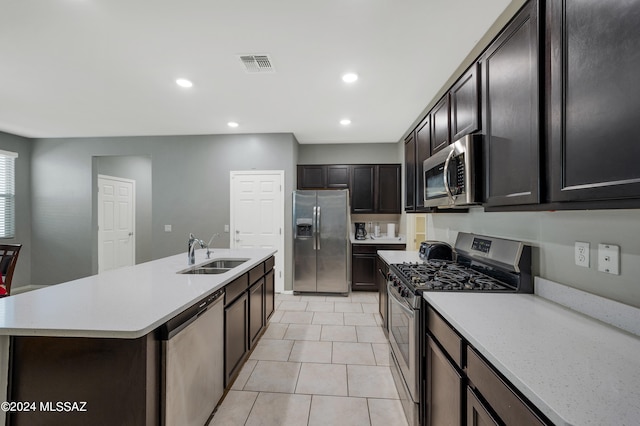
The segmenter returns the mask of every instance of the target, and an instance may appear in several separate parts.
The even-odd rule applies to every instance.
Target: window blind
[[[11,238],[15,236],[15,160],[18,156],[17,153],[0,150],[0,238]]]

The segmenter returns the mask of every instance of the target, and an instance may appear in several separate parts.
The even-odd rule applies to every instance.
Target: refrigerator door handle
[[[317,206],[313,206],[313,222],[312,227],[313,227],[312,231],[313,243],[313,251],[317,250]]]
[[[321,238],[320,232],[321,220],[321,209],[318,205],[317,210],[317,249],[320,250],[321,248],[320,244]]]

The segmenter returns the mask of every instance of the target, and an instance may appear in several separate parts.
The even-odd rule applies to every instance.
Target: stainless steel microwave
[[[423,162],[424,184],[424,205],[428,207],[451,208],[459,208],[482,203],[482,135],[467,135],[444,148],[427,159]]]

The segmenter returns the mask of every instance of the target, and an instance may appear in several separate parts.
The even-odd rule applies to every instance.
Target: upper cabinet
[[[323,189],[346,189],[349,187],[350,171],[350,165],[297,165],[297,175],[298,189],[306,189],[310,190]]]
[[[352,213],[392,213],[396,214],[401,212],[401,166],[398,164],[381,164],[377,165],[352,165],[351,180],[351,209]]]
[[[297,165],[297,189],[304,190],[348,189],[350,193],[352,213],[400,213],[402,208],[401,191],[401,164],[386,164],[364,165]]]
[[[424,174],[423,163],[431,154],[431,139],[432,141],[431,129],[432,117],[430,113],[418,126],[415,131],[416,143],[416,162],[415,173],[416,177],[415,196],[415,201],[416,211],[425,211],[424,200]]]
[[[488,206],[498,206],[539,203],[540,199],[540,168],[539,71],[538,2],[533,0],[522,9],[479,59],[482,67],[483,121],[485,164],[485,201]]]
[[[417,165],[416,158],[416,142],[415,135],[412,131],[405,140],[404,145],[405,182],[405,194],[404,209],[408,212],[416,211],[416,169]]]
[[[478,64],[473,64],[465,73],[454,85],[450,91],[451,117],[451,140],[455,141],[466,135],[477,131],[479,122],[478,118],[479,114],[479,94],[478,90],[479,84],[479,77]]]
[[[451,143],[450,135],[450,122],[449,99],[449,94],[446,94],[436,105],[430,114],[432,122],[431,153],[432,155]]]
[[[574,0],[554,0],[549,2],[547,13],[548,33],[550,37],[550,84],[548,118],[550,123],[549,144],[551,158],[550,195],[552,201],[587,201],[640,198],[640,144],[636,127],[640,112],[640,85],[637,80],[640,70],[640,0],[590,2]]]

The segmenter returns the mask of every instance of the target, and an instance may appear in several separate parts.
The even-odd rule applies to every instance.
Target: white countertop
[[[417,251],[386,250],[378,250],[377,254],[389,265],[394,264],[406,262],[422,262],[423,260],[419,258],[419,252]]]
[[[535,295],[425,292],[424,297],[448,321],[517,388],[553,422],[558,425],[636,425],[640,420],[640,338]]]
[[[373,244],[373,245],[377,244],[381,245],[390,244],[406,244],[406,238],[403,234],[395,237],[390,238],[385,235],[381,235],[380,237],[373,237],[368,235],[364,240],[356,239],[354,234],[350,234],[350,240],[352,244]]]
[[[195,303],[246,272],[254,266],[270,257],[276,251],[269,249],[216,249],[211,252],[211,259],[206,259],[206,250],[196,250],[196,266],[215,259],[232,258],[249,259],[245,263],[223,274],[215,275],[180,274],[176,272],[189,268],[186,252],[181,254],[72,281],[0,299],[0,335],[136,338],[146,334]]]

